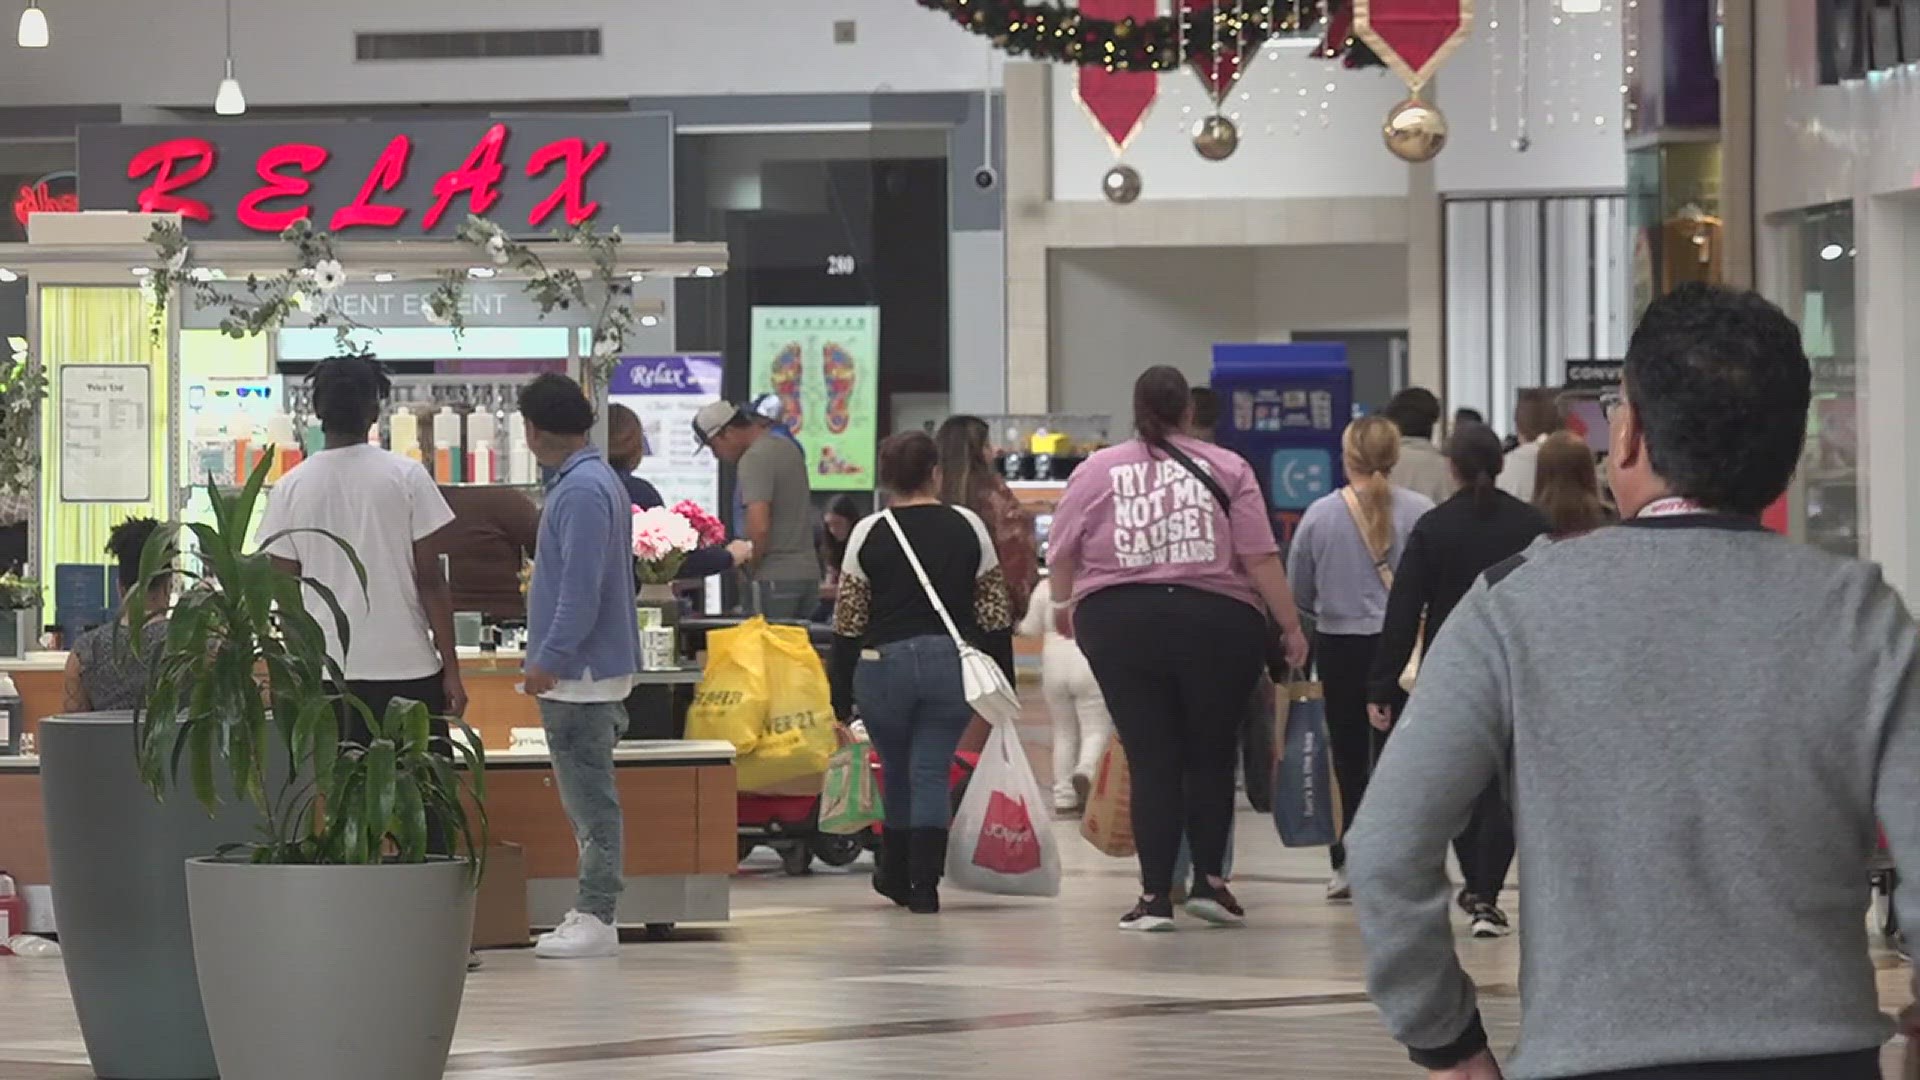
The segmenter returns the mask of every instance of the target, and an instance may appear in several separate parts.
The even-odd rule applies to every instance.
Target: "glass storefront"
[[[1856,330],[1856,253],[1852,204],[1839,204],[1802,211],[1793,229],[1798,285],[1791,295],[1813,373],[1813,394],[1807,442],[1797,483],[1804,540],[1844,556],[1858,557],[1865,551],[1866,523],[1861,504],[1862,482],[1859,425],[1863,373]]]

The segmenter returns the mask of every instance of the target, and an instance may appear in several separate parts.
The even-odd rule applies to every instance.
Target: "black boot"
[[[917,828],[911,831],[909,859],[909,891],[907,906],[913,913],[926,914],[937,913],[940,909],[938,886],[943,874],[947,855],[948,833],[947,829]]]
[[[884,830],[881,834],[881,845],[875,853],[875,868],[872,880],[874,891],[901,907],[907,906],[909,898],[909,881],[908,870],[910,834],[904,830]]]

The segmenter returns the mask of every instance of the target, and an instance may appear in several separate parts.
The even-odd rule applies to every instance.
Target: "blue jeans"
[[[862,658],[855,675],[855,695],[860,714],[882,763],[885,824],[888,830],[919,828],[944,829],[950,825],[949,774],[954,754],[974,714],[965,697],[957,647],[945,636],[923,636],[881,646],[878,659]]]
[[[559,795],[579,843],[578,891],[575,909],[613,925],[619,896],[623,890],[624,839],[622,814],[615,778],[613,751],[629,722],[623,702],[575,703],[542,699],[538,700]]]

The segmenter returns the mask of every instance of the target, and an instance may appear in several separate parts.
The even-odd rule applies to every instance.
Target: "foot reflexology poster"
[[[751,311],[751,395],[772,392],[780,397],[788,427],[804,449],[814,490],[870,490],[875,488],[879,307],[817,307],[757,306]]]

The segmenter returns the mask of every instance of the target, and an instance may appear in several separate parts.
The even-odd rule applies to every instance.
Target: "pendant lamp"
[[[38,0],[29,0],[19,20],[17,34],[17,46],[24,48],[47,48],[50,42],[49,26],[44,11],[39,7]]]
[[[215,112],[222,116],[234,116],[244,114],[246,110],[246,101],[241,87],[234,73],[232,38],[232,0],[226,0],[225,11],[226,53],[223,79],[219,83],[214,104]]]

